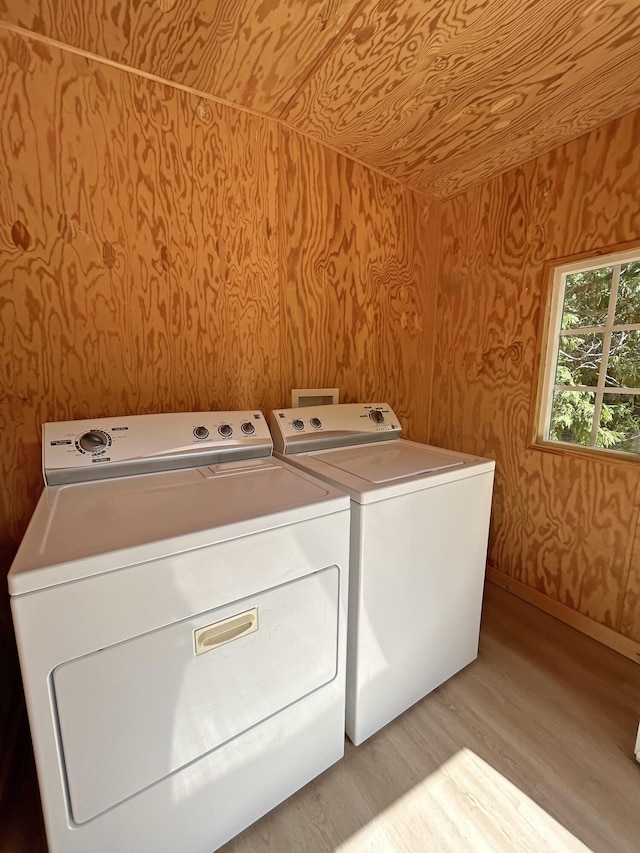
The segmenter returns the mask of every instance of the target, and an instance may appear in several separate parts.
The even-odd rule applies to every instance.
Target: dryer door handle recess
[[[255,632],[258,628],[258,608],[253,609],[198,629],[194,632],[195,654],[200,655],[231,641]]]

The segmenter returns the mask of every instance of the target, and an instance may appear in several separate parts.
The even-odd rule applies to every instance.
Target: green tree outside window
[[[564,277],[564,288],[548,439],[556,441],[640,454],[640,358],[640,258],[623,264],[605,266],[585,271],[567,273]]]

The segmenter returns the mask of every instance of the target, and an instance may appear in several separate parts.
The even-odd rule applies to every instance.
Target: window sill
[[[559,442],[548,442],[539,440],[530,443],[527,449],[563,456],[573,456],[592,461],[607,463],[621,464],[625,466],[637,466],[640,461],[640,455],[626,453],[618,451],[591,448]]]

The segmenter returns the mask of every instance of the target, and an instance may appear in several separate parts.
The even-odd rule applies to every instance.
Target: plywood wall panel
[[[73,0],[0,0],[0,22],[70,46],[278,119],[319,141],[330,145],[435,198],[449,197],[637,108],[640,101],[637,50],[640,28],[637,0],[595,1],[582,4],[569,0],[329,0],[144,0],[135,3]]]
[[[411,437],[426,438],[437,255],[437,219],[432,205],[409,191],[269,121],[5,30],[0,32],[0,232],[0,512],[2,563],[6,569],[40,492],[40,429],[43,421],[144,412],[256,407],[265,411],[288,403],[291,386],[338,383],[345,399],[388,399],[398,410]]]
[[[627,579],[629,531],[635,524],[634,498],[638,477],[634,470],[604,463],[584,464],[584,460],[548,455],[541,460],[531,452],[526,464],[522,466],[522,488],[526,496],[527,528],[513,528],[515,541],[521,540],[521,564],[524,568],[524,582],[583,614],[609,627],[619,630]]]
[[[638,139],[640,135],[640,110],[617,122],[610,123],[576,140],[572,144],[548,153],[538,159],[535,178],[535,211],[532,223],[535,260],[573,255],[636,239],[639,234],[640,207],[638,193]]]
[[[0,99],[0,252],[0,337],[3,347],[0,415],[2,482],[6,505],[5,533],[15,543],[25,524],[39,488],[39,432],[42,421],[120,413],[253,407],[267,409],[280,401],[276,130],[272,124],[50,47],[44,52],[14,34],[0,36],[0,54],[4,83]]]
[[[287,264],[283,271],[283,369],[297,387],[340,387],[343,401],[383,399],[392,405],[411,438],[426,439],[434,322],[433,307],[437,246],[437,223],[433,206],[401,187],[328,150],[283,128],[281,132],[280,169],[284,183],[282,201],[282,255]]]
[[[621,633],[640,643],[640,481],[636,492],[635,511],[635,527],[631,543],[629,565],[629,569],[624,597],[621,624]]]
[[[81,0],[23,0],[15,4],[0,3],[0,17],[10,23],[100,56],[267,114],[277,115],[304,81],[319,57],[331,46],[358,0],[281,0],[277,2],[225,0],[142,0],[136,3],[94,2],[87,4]]]
[[[631,548],[638,517],[636,494],[640,478],[637,466],[543,451],[530,447],[531,407],[534,403],[540,318],[547,291],[544,262],[640,238],[640,157],[634,141],[640,129],[640,113],[627,117],[442,204],[440,276],[431,440],[497,459],[490,561],[496,569],[586,616],[631,637],[638,637],[637,613],[631,602],[637,600],[638,551]]]

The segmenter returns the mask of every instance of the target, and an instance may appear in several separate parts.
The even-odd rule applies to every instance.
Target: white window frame
[[[640,259],[640,246],[630,249],[559,265],[553,268],[550,304],[542,357],[540,404],[538,408],[536,443],[555,449],[561,448],[581,452],[591,452],[640,461],[640,454],[633,454],[608,448],[602,448],[595,445],[604,395],[616,394],[625,395],[640,394],[640,388],[611,388],[605,386],[606,371],[612,332],[627,330],[640,330],[640,323],[613,325],[621,265]],[[605,326],[577,327],[565,330],[561,330],[566,276],[572,273],[589,271],[609,266],[614,267],[607,317]],[[591,333],[604,334],[602,359],[597,386],[570,386],[556,385],[555,380],[560,337],[565,335],[586,334]],[[549,438],[553,400],[553,393],[557,390],[595,393],[594,418],[589,446]]]

